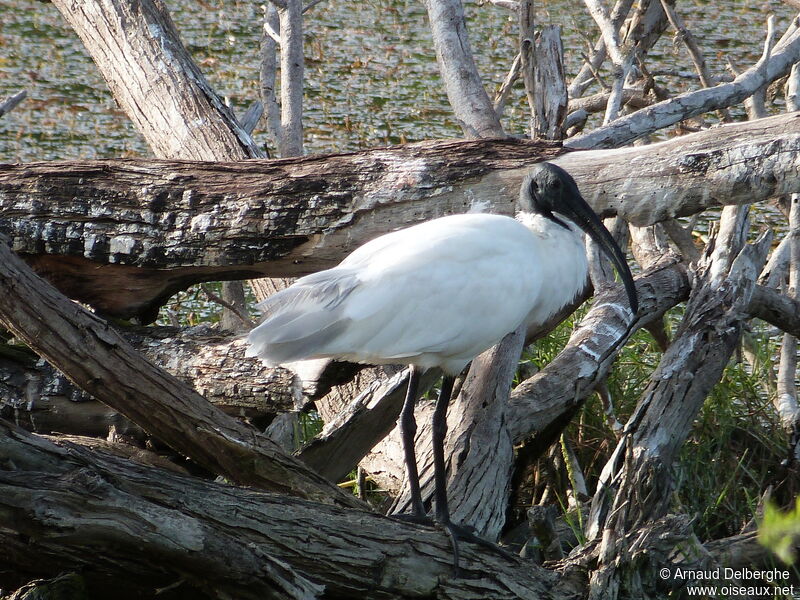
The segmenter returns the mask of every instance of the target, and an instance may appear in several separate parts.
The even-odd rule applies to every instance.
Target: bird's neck
[[[560,222],[556,222],[544,215],[530,212],[518,212],[515,217],[518,221],[524,225],[540,238],[549,238],[553,236],[565,236],[574,237],[579,239],[583,239],[583,231],[573,222],[565,217],[558,216]]]

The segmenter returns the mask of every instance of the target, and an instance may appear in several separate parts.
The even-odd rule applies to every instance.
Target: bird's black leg
[[[440,393],[437,400],[432,420],[432,437],[435,487],[436,517],[439,522],[445,524],[450,522],[450,518],[447,495],[446,474],[444,451],[444,443],[447,430],[447,410],[454,383],[454,377],[446,375],[443,378]]]
[[[435,490],[435,509],[436,519],[447,531],[451,539],[453,551],[453,562],[454,576],[459,577],[459,562],[460,556],[458,542],[459,537],[463,537],[461,529],[453,524],[450,518],[447,491],[446,471],[444,453],[444,446],[447,429],[447,410],[453,388],[455,378],[446,374],[443,378],[440,393],[437,400],[432,420],[432,436]]]
[[[451,376],[444,376],[442,383],[441,390],[437,400],[432,420],[432,436],[434,467],[435,493],[435,508],[436,520],[449,534],[453,549],[454,576],[459,577],[459,551],[458,540],[465,540],[493,550],[500,550],[495,544],[478,536],[472,528],[454,524],[451,519],[449,509],[447,491],[446,471],[444,455],[444,444],[447,431],[447,410],[452,392],[455,378]],[[509,556],[505,551],[500,552]]]
[[[421,372],[418,367],[410,366],[407,392],[400,416],[399,423],[410,490],[413,514],[416,519],[425,520],[426,514],[422,500],[415,448],[416,422],[414,412]]]

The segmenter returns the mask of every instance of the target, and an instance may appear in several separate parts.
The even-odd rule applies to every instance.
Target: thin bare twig
[[[701,84],[706,88],[711,87],[717,83],[715,79],[709,71],[704,57],[694,36],[674,9],[667,0],[661,0],[662,7],[670,23],[676,31],[676,37],[682,40],[696,68]],[[718,111],[720,117],[723,122],[731,122],[731,118],[727,109],[721,109]]]
[[[224,300],[216,294],[206,285],[203,283],[200,287],[209,300],[220,305],[234,313],[248,328],[252,328],[256,326],[256,323],[247,315],[234,305]]]
[[[493,105],[498,117],[502,116],[504,109],[513,86],[519,78],[521,63],[521,54],[519,52],[513,60],[510,70],[504,81],[496,93]]]
[[[303,7],[301,12],[304,14],[310,10],[323,1],[324,0],[311,0],[308,4]]]
[[[6,114],[12,110],[24,100],[27,96],[27,90],[22,90],[0,102],[0,117]]]

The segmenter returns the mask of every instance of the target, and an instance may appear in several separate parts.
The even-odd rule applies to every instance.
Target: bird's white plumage
[[[524,323],[542,323],[574,298],[586,280],[587,267],[581,232],[570,224],[568,229],[542,216],[523,213],[517,219],[489,214],[468,214],[443,217],[376,238],[355,250],[338,267],[308,276],[264,302],[265,321],[250,333],[248,355],[259,356],[270,365],[310,358],[332,357],[371,364],[404,363],[426,368],[440,367],[447,373],[456,374],[475,356]]]

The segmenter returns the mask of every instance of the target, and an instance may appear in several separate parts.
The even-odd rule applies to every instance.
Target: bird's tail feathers
[[[343,313],[342,303],[359,283],[354,273],[339,269],[334,269],[313,274],[300,279],[294,285],[273,295],[258,305],[263,314],[263,322],[248,335],[250,345],[245,355],[260,357],[264,363],[272,366],[289,362],[325,356],[325,345],[343,332],[350,321]]]

